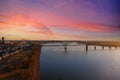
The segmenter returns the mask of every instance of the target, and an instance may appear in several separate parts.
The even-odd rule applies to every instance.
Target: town
[[[116,47],[120,47],[120,41],[89,41],[73,40],[12,40],[14,41],[10,40],[5,40],[5,39],[3,36],[0,41],[0,60],[2,60],[16,53],[18,53],[23,50],[26,49],[32,50],[30,49],[34,44],[34,46],[39,45],[40,50],[42,47],[53,46],[63,46],[65,51],[67,51],[67,46],[78,46],[85,45],[85,50],[88,51],[89,47],[90,46],[94,46],[95,51],[97,47],[98,46],[102,46],[100,47],[104,50],[105,47],[108,47],[110,50],[112,46],[113,47],[116,49],[118,48]],[[46,43],[61,43],[58,45],[49,45]],[[77,43],[77,45],[70,45],[73,43]]]
[[[20,42],[12,41],[7,41],[9,42],[5,41],[5,39],[3,36],[0,42],[0,60],[2,60],[16,53],[20,53],[19,52],[30,47],[30,43],[29,45],[26,41],[18,41]]]
[[[63,47],[63,51],[67,52],[68,50],[68,46],[74,46],[72,47],[79,46],[84,46],[84,51],[88,52],[89,51],[89,47],[92,46],[94,47],[94,51],[95,49],[96,51],[98,46],[101,47],[101,50],[105,50],[105,46],[106,47],[110,49],[120,49],[117,47],[120,47],[120,41],[92,41],[70,40],[6,40],[3,36],[0,41],[0,73],[0,79],[7,80],[5,79],[13,80],[17,80],[18,77],[22,77],[22,80],[40,80],[40,69],[39,61],[41,53],[41,49],[44,47],[57,46],[61,46]],[[36,74],[37,72],[37,76]]]

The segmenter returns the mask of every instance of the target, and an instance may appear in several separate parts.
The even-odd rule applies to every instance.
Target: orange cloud
[[[99,24],[89,23],[83,23],[79,24],[80,23],[76,24],[73,24],[72,27],[74,26],[75,28],[84,30],[88,31],[97,32],[105,32],[109,33],[112,32],[116,32],[117,30],[117,29],[110,26],[103,25]]]
[[[22,15],[16,15],[12,16],[9,16],[11,17],[5,16],[0,16],[0,17],[2,21],[0,21],[0,31],[2,34],[2,36],[6,36],[8,37],[12,36],[16,36],[15,40],[16,39],[18,39],[17,37],[22,38],[27,37],[29,37],[31,39],[35,37],[36,38],[38,38],[40,36],[42,36],[43,40],[44,39],[48,37],[49,36],[53,36],[53,34],[51,30],[45,25],[42,24],[38,21],[32,18]],[[37,37],[34,36],[35,35],[37,35]],[[33,36],[31,36],[32,33]],[[44,38],[43,36],[45,36]]]
[[[113,28],[109,26],[99,24],[93,23],[84,22],[80,21],[75,21],[77,20],[70,18],[72,17],[66,17],[53,12],[48,9],[49,10],[45,10],[41,8],[40,7],[38,11],[38,8],[33,7],[32,9],[24,5],[23,6],[19,6],[21,5],[16,1],[11,2],[16,4],[13,6],[12,7],[13,14],[12,17],[9,17],[10,20],[11,18],[13,23],[12,24],[16,25],[18,24],[23,26],[30,25],[28,24],[33,25],[34,25],[34,28],[36,28],[40,29],[41,28],[40,26],[46,25],[50,27],[59,27],[63,28],[65,27],[69,29],[69,28],[74,29],[78,29],[87,31],[98,32],[113,32],[118,30],[116,29],[113,27]],[[27,14],[26,13],[33,17],[34,18],[30,18],[28,17],[23,15],[23,14]],[[20,15],[15,14],[18,13],[19,13],[19,10],[22,14]],[[3,16],[1,17],[7,17],[5,16],[1,15]],[[43,28],[45,27],[41,27]],[[25,23],[27,24],[24,24]]]
[[[51,27],[52,26],[53,27],[64,28],[64,27],[69,29],[69,28],[73,29],[77,29],[78,31],[78,29],[87,31],[98,32],[109,32],[107,33],[111,32],[115,32],[118,31],[117,28],[112,26],[113,27],[101,24],[87,22],[79,21],[77,21],[71,18],[61,16],[57,14],[53,13],[52,13],[45,11],[41,12],[43,11],[37,11],[39,12],[35,12],[35,14],[42,13],[38,16],[43,17],[39,19],[38,17],[38,20],[41,20],[42,23],[47,25]],[[34,16],[34,13],[33,14]]]
[[[83,36],[77,36],[72,34],[72,32],[68,34],[70,34],[71,35],[66,34],[62,35],[61,33],[56,33],[51,31],[50,29],[53,27],[55,27],[59,29],[60,28],[64,30],[64,28],[67,28],[69,31],[69,29],[73,29],[73,31],[78,30],[84,30],[86,32],[105,32],[109,33],[117,31],[118,30],[109,26],[101,25],[102,24],[91,23],[79,21],[77,21],[71,18],[70,19],[62,16],[58,15],[57,14],[42,10],[38,11],[34,10],[28,10],[28,13],[30,13],[34,16],[29,17],[31,16],[26,16],[22,14],[14,14],[9,16],[1,15],[0,16],[1,21],[0,22],[0,30],[3,34],[4,32],[3,37],[4,35],[8,37],[10,34],[14,39],[16,35],[16,39],[20,39],[18,37],[22,38],[27,37],[29,39],[82,39],[80,38],[87,39],[91,39],[89,38],[84,36],[84,33]],[[48,27],[49,25],[49,29]]]

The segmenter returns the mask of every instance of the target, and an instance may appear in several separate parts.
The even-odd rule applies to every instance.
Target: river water
[[[89,49],[87,53],[84,46],[69,46],[67,47],[67,51],[66,53],[63,46],[52,46],[48,47],[42,47],[42,49],[40,57],[40,72],[41,80],[120,80],[120,48],[117,49],[113,48],[109,49],[107,46],[103,51],[102,47],[97,46],[97,48],[95,51],[94,46],[89,46]]]

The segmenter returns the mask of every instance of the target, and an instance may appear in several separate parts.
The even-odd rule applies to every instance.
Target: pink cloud
[[[54,27],[58,29],[60,28],[64,30],[64,28],[71,29],[73,29],[73,33],[74,32],[77,30],[83,30],[85,32],[96,32],[103,33],[101,32],[108,33],[119,31],[120,30],[116,30],[118,29],[110,26],[108,26],[104,25],[95,23],[89,23],[91,22],[77,20],[73,18],[68,16],[64,16],[56,13],[53,11],[49,10],[45,10],[41,8],[34,7],[30,8],[25,6],[26,5],[20,6],[18,2],[16,5],[12,5],[12,2],[10,11],[11,10],[9,14],[8,15],[10,16],[0,15],[0,19],[4,20],[2,21],[0,21],[0,29],[3,30],[3,29],[7,31],[5,32],[9,31],[10,28],[13,28],[18,31],[27,33],[32,34],[34,34],[38,36],[41,35],[45,36],[48,35],[52,36],[56,35],[56,39],[59,38],[59,39],[62,38],[62,39],[65,38],[65,37],[70,39],[75,38],[75,39],[80,37],[81,38],[87,39],[88,37],[82,36],[73,35],[71,31],[70,35],[66,34],[62,35],[62,31],[61,33],[52,32],[50,29]],[[84,12],[86,13],[83,15],[88,16],[95,15],[97,14],[92,11],[89,11],[85,9],[83,11],[82,8],[79,12],[85,11]],[[73,10],[75,8],[65,7],[66,9],[62,10],[65,12],[65,10],[68,10],[68,12],[73,13],[74,13]],[[58,8],[62,9],[63,8],[59,8],[65,5],[59,5],[52,8],[54,9]],[[90,5],[92,8],[92,4],[88,3],[85,5]],[[53,36],[52,38],[54,38]]]
[[[65,27],[69,29],[69,28],[74,29],[78,29],[87,31],[98,32],[114,32],[118,30],[116,28],[104,25],[95,23],[90,23],[76,20],[71,17],[66,17],[62,15],[55,13],[48,9],[49,10],[45,10],[41,8],[34,7],[30,8],[27,6],[21,1],[18,2],[17,0],[13,0],[10,5],[12,9],[11,10],[12,17],[8,17],[11,18],[15,18],[13,19],[9,21],[8,20],[9,24],[13,24],[16,25],[20,23],[22,26],[26,26],[26,22],[28,24],[30,23],[35,28],[42,31],[42,30],[44,31],[48,31],[46,30],[51,31],[45,26],[54,27],[58,27],[63,28]],[[90,11],[87,9],[81,9],[80,8],[81,14],[83,10],[85,11],[85,15],[88,15],[89,14],[93,16],[94,15],[96,15],[97,16],[95,12],[91,10]],[[83,4],[81,3],[82,6],[86,6],[85,5],[90,7],[91,8],[95,7],[95,5],[93,6],[91,2],[87,2],[82,0],[84,2]],[[73,10],[74,9],[76,8],[68,7],[67,6],[64,8],[62,8],[65,13],[64,9],[65,10],[69,10],[71,14]],[[57,8],[59,7],[61,10],[62,5],[64,5],[64,4],[59,5],[61,6],[56,7],[57,5],[54,7]],[[27,13],[30,17],[25,16]],[[65,2],[65,6],[66,4],[66,3],[68,4],[69,2],[69,1],[67,2]],[[15,20],[19,21],[17,22],[13,21]],[[71,4],[72,0],[70,0],[70,2]],[[24,6],[19,6],[22,5]],[[54,8],[53,6],[52,8]],[[4,17],[3,15],[2,17]],[[13,4],[15,5],[12,5]],[[88,11],[90,12],[87,12]]]

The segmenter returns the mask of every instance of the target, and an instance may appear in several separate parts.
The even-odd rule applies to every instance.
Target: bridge
[[[14,40],[15,41],[7,40],[7,41],[5,41],[4,43],[0,44],[0,67],[2,65],[4,66],[3,64],[7,61],[7,59],[11,58],[11,56],[14,56],[15,54],[18,55],[21,54],[22,55],[22,58],[20,58],[20,60],[23,61],[21,60],[23,58],[23,55],[25,55],[26,53],[25,54],[21,54],[21,52],[27,52],[27,55],[30,54],[29,52],[32,52],[32,57],[28,59],[30,59],[29,63],[30,62],[30,68],[28,69],[31,72],[26,75],[30,75],[31,73],[34,75],[30,76],[30,79],[32,79],[32,80],[38,80],[41,77],[39,76],[40,75],[38,71],[39,71],[39,69],[40,67],[39,67],[39,57],[40,57],[40,52],[41,52],[42,47],[51,47],[51,46],[63,46],[63,50],[65,50],[65,52],[67,52],[67,48],[68,46],[85,46],[85,49],[87,53],[89,49],[89,46],[94,46],[94,48],[96,50],[97,46],[100,46],[101,47],[101,49],[104,49],[104,47],[108,47],[110,50],[113,46],[116,50],[118,47],[120,47],[120,41],[80,41],[80,40],[26,40],[26,41],[24,40],[24,41],[21,41],[21,40]],[[15,69],[17,69],[17,67],[15,66]],[[54,44],[54,43],[57,43],[57,44]],[[27,52],[27,49],[29,52]],[[30,62],[32,60],[32,62]],[[35,72],[37,72],[37,74]],[[17,62],[19,64],[19,63]],[[20,68],[18,70],[19,70]],[[18,57],[18,56],[17,56]],[[15,58],[16,59],[16,58]],[[26,60],[26,59],[25,60]],[[8,63],[7,63],[8,64]],[[6,65],[6,64],[5,64]],[[22,64],[23,65],[23,64]]]
[[[119,46],[120,48],[120,41],[89,41],[73,40],[25,40],[27,41],[23,40],[25,41],[17,40],[12,41],[10,40],[6,40],[3,45],[2,43],[0,46],[0,60],[4,60],[2,59],[8,57],[11,55],[13,55],[13,54],[18,52],[27,48],[30,49],[31,47],[38,46],[39,46],[41,51],[42,47],[59,46],[63,46],[66,53],[67,51],[67,47],[70,46],[85,46],[85,49],[87,53],[89,49],[89,46],[94,46],[95,51],[97,47],[97,46],[101,46],[101,47],[104,51],[104,47],[109,47],[110,50],[113,46],[116,50]],[[58,44],[53,44],[53,43],[57,43]]]
[[[87,52],[89,48],[89,46],[94,46],[94,50],[95,48],[95,51],[97,46],[101,46],[103,50],[105,46],[106,47],[110,47],[108,48],[111,49],[111,47],[115,47],[116,50],[118,46],[119,48],[120,46],[120,41],[88,41],[74,40],[38,40],[40,41],[34,40],[29,41],[31,44],[36,45],[40,45],[41,47],[42,49],[42,47],[53,46],[64,46],[65,51],[67,51],[67,46],[83,46],[83,45],[87,47],[85,47]],[[60,43],[56,45],[54,44],[48,44],[50,43]],[[76,44],[71,44],[74,43]]]

